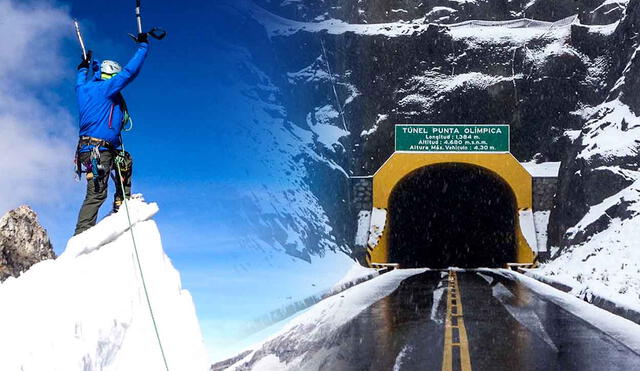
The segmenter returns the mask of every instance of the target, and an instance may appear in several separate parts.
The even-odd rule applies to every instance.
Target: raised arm
[[[77,75],[76,84],[75,86],[76,90],[81,86],[85,84],[86,84],[87,80],[88,67],[83,67],[78,70]]]
[[[133,81],[140,71],[148,53],[149,44],[145,42],[138,43],[138,48],[132,59],[126,64],[122,71],[109,80],[109,84],[106,93],[108,97],[113,97],[128,85],[132,81]]]
[[[97,62],[92,61],[92,52],[90,49],[87,54],[86,59],[83,55],[83,61],[79,64],[78,69],[76,81],[76,90],[81,86],[87,83],[87,77],[89,70],[90,65],[93,65],[94,69]]]

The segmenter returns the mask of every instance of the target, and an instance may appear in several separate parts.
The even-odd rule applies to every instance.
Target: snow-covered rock
[[[434,22],[454,23],[474,19],[506,20],[526,16],[536,19],[548,20],[561,18],[577,13],[586,20],[600,24],[609,23],[619,18],[626,6],[628,0],[511,0],[504,2],[477,0],[398,0],[385,2],[358,0],[351,1],[337,0],[256,0],[259,5],[292,19],[318,22],[335,19],[351,23],[371,23],[391,22],[416,24]]]
[[[575,227],[568,231],[570,236],[579,237],[586,241],[568,246],[552,261],[542,266],[539,272],[574,287],[573,294],[588,299],[592,293],[639,312],[640,310],[640,179],[629,187],[592,208]],[[616,214],[620,210],[624,210],[625,214]]]
[[[607,72],[607,96],[602,103],[584,110],[587,119],[580,134],[574,141],[560,170],[558,193],[550,217],[549,241],[555,260],[543,266],[541,272],[576,288],[573,293],[587,299],[592,293],[640,311],[640,236],[638,232],[640,225],[640,172],[638,168],[640,161],[640,98],[639,57],[640,43],[637,38],[637,30],[640,23],[640,0],[630,0],[627,5],[624,16],[609,38],[611,44],[605,52],[608,58],[615,61]]]
[[[10,278],[0,285],[0,330],[0,370],[42,371],[96,371],[165,370],[164,364],[143,289],[140,272],[137,265],[125,207],[120,212],[107,217],[96,226],[70,240],[64,253],[57,259],[40,262],[18,278]],[[158,210],[157,205],[132,200],[129,205],[142,269],[167,362],[170,370],[203,371],[209,369],[209,365],[192,299],[189,293],[181,287],[180,276],[164,253],[158,228],[151,218]]]

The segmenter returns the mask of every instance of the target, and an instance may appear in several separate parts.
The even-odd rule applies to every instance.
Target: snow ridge
[[[397,22],[370,24],[355,24],[336,19],[328,19],[317,22],[302,22],[285,18],[272,13],[250,2],[242,0],[237,5],[246,9],[253,17],[264,25],[270,37],[282,36],[284,37],[293,35],[299,32],[326,32],[330,34],[342,34],[350,32],[360,35],[383,35],[389,37],[395,37],[425,32],[431,26],[438,26],[459,29],[495,28],[498,32],[509,29],[511,33],[518,29],[524,30],[527,35],[537,31],[545,33],[555,28],[568,28],[578,17],[574,15],[555,22],[541,21],[525,18],[503,21],[470,20],[452,24],[441,24],[406,22],[402,21]],[[492,34],[492,30],[487,30],[482,36],[475,32],[475,35],[481,37]],[[513,34],[506,33],[505,37],[513,38]],[[443,8],[438,10],[447,10]]]
[[[0,300],[3,304],[0,316],[0,348],[4,354],[0,359],[0,370],[36,371],[40,370],[69,371],[163,370],[164,366],[153,328],[133,252],[125,211],[120,212],[104,219],[96,226],[70,240],[65,251],[59,259],[40,262],[18,278],[11,278],[0,285]],[[207,370],[209,365],[192,299],[189,293],[181,288],[180,277],[163,250],[158,229],[151,217],[158,211],[158,205],[132,200],[129,204],[143,270],[168,363],[171,370]]]
[[[87,254],[115,240],[125,232],[129,230],[129,221],[126,214],[123,209],[123,212],[111,215],[102,222],[100,227],[90,229],[81,234],[70,239],[64,252],[59,258],[64,259],[70,256],[76,257],[83,254]],[[137,200],[133,200],[129,202],[131,222],[133,225],[150,219],[160,210],[155,202],[148,204]],[[104,226],[108,224],[108,229]]]

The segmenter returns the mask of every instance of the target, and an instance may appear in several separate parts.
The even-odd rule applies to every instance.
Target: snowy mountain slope
[[[640,249],[640,239],[637,233],[640,222],[640,115],[640,79],[639,42],[637,38],[637,32],[640,21],[640,1],[632,0],[629,4],[624,17],[611,37],[612,60],[616,61],[609,73],[607,98],[600,104],[584,112],[588,119],[567,155],[560,172],[560,188],[551,214],[550,245],[557,247],[556,259],[542,268],[544,273],[569,281],[573,285],[581,288],[580,294],[594,292],[640,310],[640,258],[636,255]]]
[[[590,248],[596,256],[626,259],[609,241],[618,241],[630,250],[638,246],[631,236],[614,237],[623,229],[627,231],[636,220],[634,183],[638,180],[638,115],[640,108],[637,31],[640,25],[640,1],[534,1],[501,3],[481,1],[420,2],[424,8],[411,1],[374,3],[353,0],[346,2],[261,1],[244,7],[264,29],[264,39],[271,47],[279,63],[268,70],[269,77],[282,93],[282,104],[291,123],[303,127],[320,112],[324,123],[339,129],[346,127],[349,134],[334,137],[334,151],[322,152],[324,156],[343,166],[346,174],[371,175],[393,151],[393,124],[400,122],[439,122],[508,123],[512,128],[512,152],[521,162],[536,158],[546,161],[562,161],[559,188],[549,223],[548,244],[557,255]],[[577,279],[579,272],[592,268],[587,259],[573,268],[560,261],[548,265],[549,274],[563,272]],[[591,279],[615,290],[624,289],[617,284],[607,283],[607,275],[594,275]],[[638,266],[630,262],[623,274],[635,275]],[[339,219],[326,207],[328,220],[333,223]],[[318,196],[319,203],[324,206],[331,200]],[[351,215],[346,221],[354,225],[358,216]],[[573,266],[579,263],[568,254]],[[320,150],[329,148],[325,142]]]
[[[613,204],[607,204],[605,200],[630,188],[639,176],[638,171],[640,143],[640,118],[636,115],[640,108],[640,98],[637,92],[640,87],[637,52],[640,45],[633,34],[628,33],[640,20],[640,2],[632,1],[629,6],[627,14],[611,36],[612,48],[616,53],[611,55],[611,59],[615,61],[608,72],[610,76],[607,81],[608,94],[601,104],[582,110],[587,119],[580,134],[571,146],[560,172],[560,193],[556,200],[556,205],[551,215],[551,222],[554,227],[551,231],[551,244],[560,247],[583,242],[595,233],[605,230],[609,220],[618,217],[625,219],[632,217],[627,210],[635,201],[622,202],[616,210]]]
[[[70,240],[64,253],[57,259],[38,263],[18,278],[10,278],[0,285],[0,328],[1,370],[53,370],[69,371],[76,370],[163,370],[164,366],[135,261],[126,215],[123,208],[122,212],[105,218],[97,226]],[[170,369],[177,370],[205,370],[209,367],[191,295],[181,288],[180,277],[163,251],[159,232],[152,217],[158,210],[157,205],[131,200],[132,218],[141,261],[161,339]]]
[[[275,250],[310,262],[313,255],[321,257],[328,251],[348,251],[347,247],[336,232],[341,226],[329,221],[327,209],[335,206],[321,203],[320,198],[336,194],[335,187],[344,186],[345,173],[341,165],[328,155],[337,151],[330,144],[345,134],[324,122],[335,118],[331,109],[316,111],[314,117],[302,121],[302,125],[290,121],[289,109],[283,102],[283,90],[262,69],[261,61],[242,46],[229,46],[227,57],[237,65],[238,77],[228,91],[230,95],[246,109],[245,114],[235,114],[238,118],[230,125],[231,129],[219,134],[228,141],[240,141],[248,150],[242,153],[228,154],[235,157],[228,159],[242,172],[250,174],[260,186],[250,186],[241,192],[244,207],[241,215],[235,215],[237,222],[247,226],[244,245],[261,251]]]
[[[562,136],[565,130],[580,127],[581,121],[573,113],[584,107],[598,105],[606,93],[602,88],[602,74],[610,62],[599,54],[598,45],[605,46],[605,35],[613,28],[593,26],[573,27],[571,18],[553,23],[525,19],[500,22],[472,21],[446,25],[394,23],[374,24],[348,24],[338,19],[304,23],[291,20],[259,10],[255,6],[248,9],[263,24],[277,53],[293,48],[299,52],[296,57],[282,62],[286,74],[304,72],[315,79],[289,79],[287,86],[293,97],[306,96],[311,104],[297,104],[298,116],[304,117],[329,104],[338,112],[342,110],[349,131],[369,133],[374,126],[383,129],[361,138],[347,137],[341,141],[351,155],[350,171],[357,175],[373,173],[392,151],[392,141],[386,139],[392,122],[510,122],[514,130],[514,152],[520,159],[529,159],[538,151],[550,158],[558,158],[567,139]],[[583,29],[588,30],[595,42],[586,47],[573,41]],[[339,119],[333,123],[337,127],[342,126]],[[556,98],[564,94],[563,102]]]
[[[569,246],[551,262],[543,265],[539,272],[574,288],[573,294],[582,298],[589,299],[594,294],[607,299],[624,307],[640,312],[640,219],[638,215],[640,211],[640,182],[637,181],[623,192],[612,197],[609,205],[615,205],[617,200],[630,203],[628,210],[634,217],[627,218],[609,217],[607,212],[594,212],[595,216],[606,216],[608,224],[605,230],[595,234],[585,242]],[[572,232],[581,231],[577,226]],[[586,214],[585,219],[593,216]]]
[[[289,309],[300,310],[299,302],[307,306],[307,299],[331,289],[353,264],[344,231],[350,226],[339,216],[348,214],[346,164],[345,147],[338,142],[347,134],[335,109],[323,103],[318,109],[301,111],[297,109],[297,102],[306,101],[305,96],[296,97],[283,81],[315,78],[301,69],[292,70],[290,74],[275,74],[281,59],[295,58],[295,51],[277,54],[265,39],[264,28],[235,8],[236,2],[230,1],[230,6],[222,6],[214,21],[224,30],[215,41],[221,52],[215,63],[224,66],[218,71],[220,79],[212,89],[216,94],[215,112],[211,115],[221,122],[202,135],[209,135],[213,143],[225,143],[212,153],[216,162],[226,167],[225,189],[217,190],[202,196],[223,199],[218,210],[224,219],[217,234],[226,237],[218,245],[215,239],[210,247],[211,258],[197,284],[201,291],[208,290],[207,297],[214,291],[220,301],[207,301],[199,308],[206,307],[202,322],[209,353],[214,362],[234,355],[245,347],[250,333],[291,314]],[[252,337],[269,334],[267,329]]]
[[[237,2],[235,6],[247,13],[263,28],[265,42],[270,48],[274,63],[265,70],[278,92],[284,115],[292,126],[313,131],[319,127],[332,134],[312,136],[312,150],[349,175],[372,175],[393,151],[393,124],[400,122],[440,122],[509,123],[512,128],[512,153],[521,160],[529,160],[535,155],[546,161],[558,161],[564,157],[572,139],[571,134],[583,127],[585,111],[606,99],[611,76],[608,72],[616,62],[606,47],[618,25],[583,25],[574,17],[556,19],[552,22],[509,17],[502,21],[464,21],[454,24],[433,24],[397,22],[390,16],[378,24],[357,24],[330,18],[311,22],[285,18],[286,12],[272,7],[273,13],[247,2]],[[346,230],[336,231],[337,237],[352,241],[355,219],[352,215],[341,213],[333,194],[323,196],[323,189],[312,189],[332,225],[350,225]],[[316,173],[328,165],[309,163],[309,171]],[[332,177],[338,185],[342,175],[321,170],[326,177]],[[338,197],[349,202],[347,192]]]

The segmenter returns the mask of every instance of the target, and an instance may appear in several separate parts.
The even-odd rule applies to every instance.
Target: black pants
[[[124,199],[119,173],[114,161],[117,157],[121,157],[120,166],[125,195],[128,199],[131,194],[132,160],[129,154],[125,152],[124,157],[120,151],[100,151],[100,161],[101,169],[97,178],[89,179],[87,181],[86,195],[79,213],[74,235],[79,234],[95,225],[97,221],[98,212],[107,197],[108,184],[108,180],[113,170],[115,187],[116,191],[114,197],[114,211],[116,211]],[[79,153],[78,161],[82,164],[86,164],[91,162],[91,152]]]

